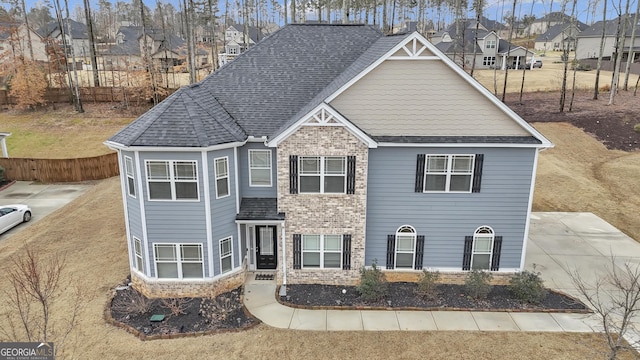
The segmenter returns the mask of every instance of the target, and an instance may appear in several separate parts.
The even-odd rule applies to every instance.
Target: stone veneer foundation
[[[186,280],[167,281],[149,280],[140,277],[133,272],[131,274],[132,284],[133,288],[144,295],[148,298],[169,298],[192,297],[214,297],[218,295],[232,290],[244,284],[246,272],[242,270],[222,278],[218,278],[211,280],[190,281]]]
[[[303,126],[278,145],[278,210],[286,214],[285,224],[286,242],[286,259],[282,260],[282,252],[279,250],[279,264],[286,263],[287,273],[287,283],[292,284],[314,283],[319,284],[351,285],[357,283],[359,276],[359,270],[363,267],[365,240],[367,168],[368,164],[368,146],[342,126]],[[289,155],[306,156],[356,156],[355,183],[355,194],[290,194],[289,163]],[[335,235],[351,234],[351,270],[309,269],[293,270],[293,234],[310,234]],[[282,266],[279,266],[277,277],[281,285],[283,275]]]

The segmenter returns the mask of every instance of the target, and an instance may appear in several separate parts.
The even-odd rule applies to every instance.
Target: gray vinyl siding
[[[386,264],[387,235],[394,234],[399,227],[406,224],[414,227],[419,235],[425,235],[424,267],[461,268],[465,236],[472,235],[477,228],[483,225],[492,226],[497,236],[503,236],[500,268],[519,268],[523,243],[535,149],[507,149],[491,148],[445,149],[393,148],[370,149],[367,197],[367,225],[365,259],[366,265],[370,265],[375,258],[381,267]],[[484,154],[481,193],[418,193],[414,191],[417,154]]]
[[[232,236],[233,252],[233,259],[234,268],[239,266],[240,257],[238,243],[237,226],[235,222],[236,214],[236,195],[235,164],[234,153],[233,149],[226,149],[222,150],[212,151],[207,154],[209,173],[210,200],[211,206],[213,261],[214,275],[219,275],[221,272],[219,240]],[[217,199],[216,198],[215,163],[215,158],[227,157],[229,169],[229,196]]]
[[[239,179],[240,197],[249,197],[272,198],[277,197],[277,162],[276,149],[267,147],[262,143],[248,143],[238,149]],[[268,187],[263,187],[249,186],[250,177],[249,176],[249,160],[248,155],[250,149],[271,150],[271,166],[272,186]]]
[[[133,237],[140,239],[142,245],[144,242],[143,231],[141,218],[140,199],[141,194],[138,185],[138,180],[137,176],[138,164],[135,163],[135,153],[123,151],[121,155],[121,175],[125,187],[123,191],[126,204],[127,217],[130,235],[129,241],[131,245],[132,253],[130,254],[130,261],[135,264],[135,257]],[[127,185],[127,177],[125,165],[125,156],[130,157],[132,161],[135,186],[135,197],[129,196]],[[148,260],[143,252],[143,259],[146,264]]]

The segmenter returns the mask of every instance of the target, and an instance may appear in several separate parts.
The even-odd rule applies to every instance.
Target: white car
[[[31,210],[27,205],[15,204],[13,205],[0,205],[0,234],[5,232],[17,225],[23,222],[27,222],[31,220],[32,215]]]

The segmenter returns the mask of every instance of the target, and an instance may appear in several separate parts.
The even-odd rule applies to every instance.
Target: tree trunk
[[[97,64],[97,58],[95,48],[95,39],[93,29],[93,23],[90,6],[89,0],[84,0],[85,14],[88,32],[89,42],[89,47],[92,66],[93,78],[95,88],[100,86],[99,75]]]
[[[630,42],[630,48],[626,64],[625,71],[625,78],[623,88],[626,92],[628,89],[628,84],[630,72],[630,67],[634,57],[634,48],[636,35],[636,31],[638,27],[638,23],[640,10],[640,1],[637,0],[637,7],[632,24],[632,32]],[[626,37],[626,33],[622,35]]]
[[[84,112],[81,99],[79,93],[78,82],[78,78],[77,74],[75,52],[73,46],[73,39],[71,29],[71,25],[69,19],[69,11],[68,2],[69,1],[65,0],[65,4],[67,20],[67,27],[69,38],[70,47],[72,59],[72,67],[75,80],[76,107],[76,111],[80,113]]]
[[[573,0],[572,10],[571,15],[572,13],[570,32],[570,37],[572,38],[574,53],[573,64],[574,62],[573,71],[573,76],[572,83],[571,96],[569,106],[569,112],[572,112],[573,108],[573,103],[575,95],[575,89],[577,66],[577,54],[575,50],[577,43],[577,30],[573,30],[577,28],[576,10],[577,4],[577,0]]]
[[[508,66],[509,65],[505,64],[505,76],[504,80],[502,96],[501,100],[504,104],[505,101],[508,75]],[[517,4],[517,0],[513,0],[512,13],[510,24],[510,29],[513,29],[515,24],[515,13]],[[508,61],[510,56],[512,36],[513,36],[513,31],[509,31],[508,43],[509,41],[508,49],[506,57],[504,61]],[[496,44],[496,48],[498,48],[498,44]]]
[[[595,80],[593,100],[597,100],[599,93],[599,81],[601,70],[603,58],[604,48],[605,42],[606,26],[607,6],[608,0],[604,0],[603,11],[602,29],[600,45],[598,58],[597,63],[597,67]]]
[[[612,80],[609,99],[608,105],[612,105],[614,101],[617,90],[619,80],[620,70],[620,66],[622,58],[626,35],[626,29],[629,5],[629,0],[627,0],[624,15],[624,20],[622,14],[620,14],[619,18],[617,38],[616,45],[616,59],[614,63],[613,75]],[[633,24],[634,26],[637,24]]]
[[[31,32],[28,20],[26,8],[24,0],[21,0],[21,4],[24,17],[25,24],[27,33],[27,40],[29,51],[30,59],[31,61],[35,61],[33,51],[32,41],[30,32]]]

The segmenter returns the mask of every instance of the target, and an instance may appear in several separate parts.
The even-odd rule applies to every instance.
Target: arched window
[[[395,234],[396,238],[396,245],[395,268],[407,268],[411,269],[414,267],[416,243],[416,231],[411,225],[404,225],[399,227]]]
[[[471,270],[490,270],[495,236],[492,228],[487,226],[480,226],[475,232],[473,238],[473,243],[471,263]]]

